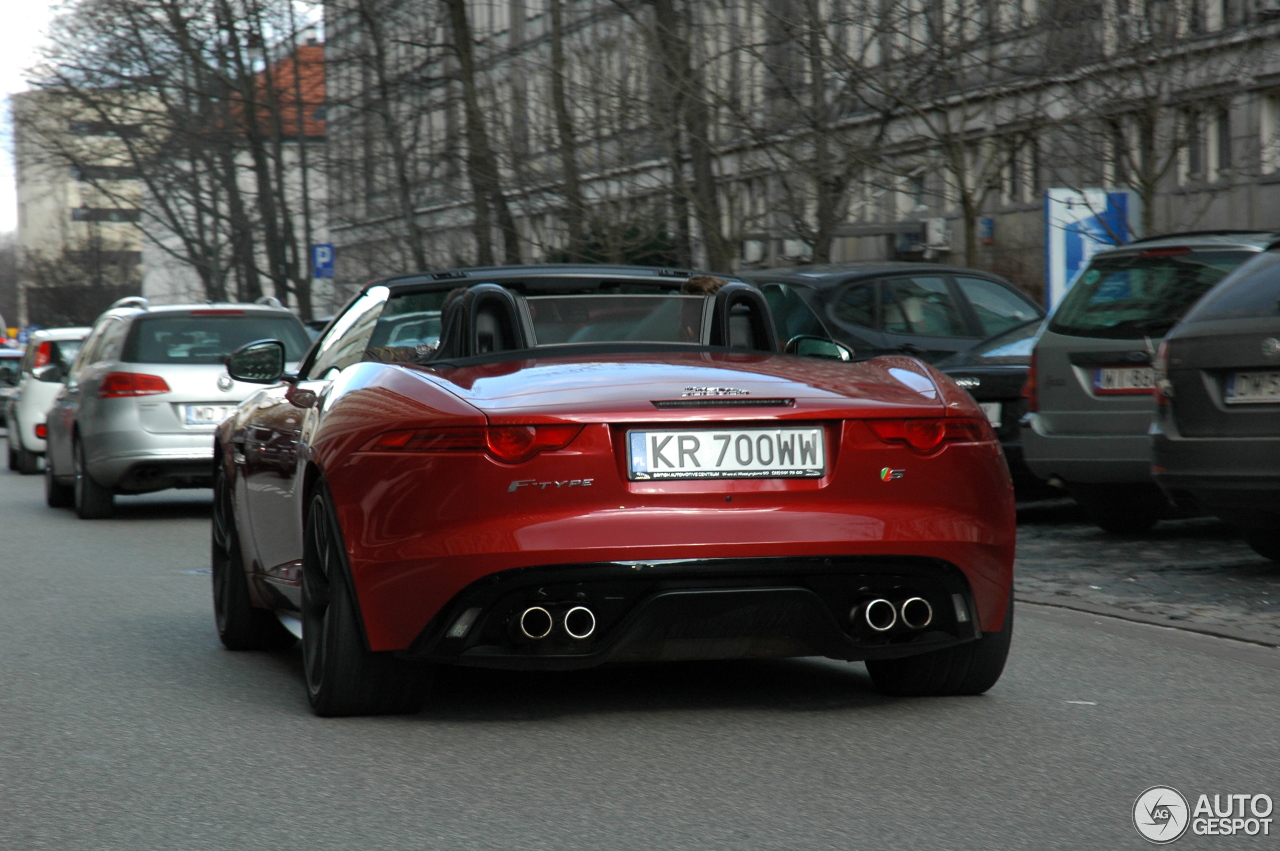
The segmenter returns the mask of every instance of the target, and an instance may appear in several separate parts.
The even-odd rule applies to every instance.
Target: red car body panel
[[[259,531],[286,523],[300,529],[306,505],[303,470],[329,489],[344,537],[351,574],[370,650],[405,650],[461,590],[494,573],[529,566],[608,562],[649,562],[671,559],[891,555],[935,558],[958,566],[969,583],[982,631],[999,630],[1010,594],[1015,533],[1013,492],[998,442],[989,433],[984,440],[948,443],[928,456],[879,439],[864,420],[947,416],[982,417],[969,395],[917,359],[890,356],[852,365],[748,352],[686,353],[547,358],[458,367],[364,363],[340,373],[315,408],[296,409],[298,450],[295,470],[276,469],[278,514],[241,511],[238,517]],[[624,440],[628,428],[654,425],[775,424],[780,420],[823,424],[827,440],[827,471],[822,478],[628,481]],[[568,446],[508,465],[479,452],[369,451],[370,443],[388,431],[442,426],[579,422],[584,428]],[[795,400],[786,407],[725,407],[660,410],[653,401],[682,399],[693,387],[746,389],[753,399],[774,397]],[[277,588],[290,584],[288,564],[302,558],[299,543],[291,557],[245,554],[257,573],[257,601],[266,601],[261,584],[268,575]],[[219,439],[225,446],[247,427],[251,411],[222,426]],[[884,470],[902,471],[886,480]]]

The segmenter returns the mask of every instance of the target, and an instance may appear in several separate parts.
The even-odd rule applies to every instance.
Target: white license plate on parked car
[[[981,409],[993,428],[999,428],[1002,424],[1002,403],[998,402],[992,403],[978,403]]]
[[[1228,380],[1224,396],[1225,403],[1236,404],[1250,403],[1255,404],[1280,403],[1280,371],[1259,371],[1257,372],[1235,372]]]
[[[1129,367],[1099,368],[1094,370],[1093,388],[1095,395],[1109,395],[1142,394],[1152,392],[1154,387],[1154,370],[1148,366],[1141,367]]]
[[[718,478],[782,478],[821,477],[825,471],[824,430],[820,427],[765,429],[636,430],[627,433],[629,479],[635,480]]]
[[[184,420],[187,425],[217,425],[233,414],[237,406],[233,405],[184,405]]]

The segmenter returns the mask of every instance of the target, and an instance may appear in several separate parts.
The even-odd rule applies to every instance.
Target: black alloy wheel
[[[312,499],[306,519],[302,576],[303,662],[310,704],[317,715],[329,717],[338,716],[414,713],[421,708],[430,685],[431,669],[428,665],[404,661],[389,653],[372,652],[367,649],[351,586],[340,531],[329,500],[321,492]]]
[[[211,539],[212,590],[216,625],[220,640],[227,649],[235,651],[283,649],[295,645],[296,639],[271,612],[252,605],[235,521],[231,490],[222,462],[219,458],[215,462]]]
[[[73,455],[75,471],[74,496],[74,505],[77,515],[82,519],[104,519],[112,517],[114,513],[114,495],[111,490],[103,487],[93,480],[87,469],[82,441],[77,437],[73,444]]]
[[[51,462],[51,456],[47,456],[44,471],[45,493],[45,500],[48,507],[55,508],[69,508],[74,506],[74,489],[72,485],[64,484],[57,480]]]
[[[869,660],[865,663],[874,685],[882,693],[893,696],[947,696],[980,694],[991,688],[1001,677],[1010,648],[1014,615],[1014,599],[1011,591],[1002,628],[998,632],[985,634],[978,640],[932,652],[898,659]]]

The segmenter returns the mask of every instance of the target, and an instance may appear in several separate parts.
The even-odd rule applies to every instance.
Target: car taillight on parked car
[[[37,348],[32,366],[33,369],[42,367],[48,365],[52,359],[52,344],[48,341],[44,341],[39,344]]]
[[[136,397],[170,392],[170,387],[162,377],[147,374],[120,372],[112,372],[104,377],[98,391],[98,398]]]
[[[530,459],[541,452],[563,449],[575,438],[583,426],[576,424],[542,424],[538,425],[519,425],[452,427],[398,430],[384,433],[366,447],[366,451],[427,451],[436,452],[481,451],[500,461],[507,463],[519,463]]]
[[[1030,359],[1026,381],[1022,390],[1021,395],[1026,401],[1026,407],[1029,412],[1038,412],[1038,403],[1036,357],[1035,351],[1033,349]]]
[[[995,436],[987,418],[956,418],[920,419],[903,419],[867,420],[867,424],[880,439],[888,443],[904,444],[913,451],[922,454],[930,454],[938,450],[947,442],[965,442],[994,440]]]
[[[1157,405],[1166,407],[1170,406],[1174,392],[1172,383],[1168,376],[1169,357],[1168,352],[1168,341],[1162,341],[1153,362],[1154,384],[1154,397]]]

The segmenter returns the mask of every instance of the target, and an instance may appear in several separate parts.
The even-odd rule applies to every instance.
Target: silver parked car
[[[1206,295],[1163,340],[1156,362],[1156,416],[1152,431],[1153,471],[1156,481],[1176,503],[1190,511],[1214,514],[1241,529],[1247,542],[1262,556],[1280,562],[1280,246],[1275,246],[1225,279]]]
[[[310,344],[304,326],[292,313],[280,307],[255,304],[148,305],[145,299],[133,297],[121,300],[97,320],[79,352],[48,415],[48,445],[46,459],[46,500],[51,507],[74,506],[80,518],[103,518],[113,514],[113,495],[143,493],[174,487],[209,487],[212,480],[212,435],[217,424],[257,387],[233,381],[226,373],[223,360],[233,349],[255,340],[271,338],[285,342],[287,359],[298,362]]]
[[[1152,362],[1161,339],[1203,294],[1229,273],[1267,248],[1280,233],[1196,232],[1143,239],[1094,255],[1052,316],[1033,351],[1027,389],[1029,414],[1023,420],[1023,457],[1032,471],[1044,480],[1063,484],[1099,527],[1115,533],[1141,532],[1173,510],[1151,476],[1149,429],[1154,415]]]
[[[46,450],[46,413],[56,397],[68,367],[78,352],[82,342],[90,330],[87,326],[38,330],[31,335],[17,375],[16,393],[6,407],[5,416],[7,427],[9,469],[28,475],[39,471],[39,460]]]

